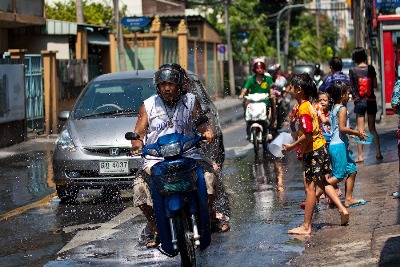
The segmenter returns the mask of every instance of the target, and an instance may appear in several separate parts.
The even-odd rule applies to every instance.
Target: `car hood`
[[[105,118],[98,118],[74,120],[69,120],[66,126],[76,146],[89,147],[97,147],[120,146],[130,146],[130,140],[125,140],[125,132],[133,132],[137,121],[137,117],[107,117]]]

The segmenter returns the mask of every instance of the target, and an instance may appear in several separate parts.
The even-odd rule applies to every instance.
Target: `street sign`
[[[228,59],[228,49],[227,45],[223,44],[219,44],[217,47],[217,60],[220,61],[227,61]]]
[[[377,0],[376,3],[376,8],[380,9],[381,8],[391,8],[400,7],[400,1],[398,0]]]
[[[144,27],[151,21],[146,17],[124,17],[123,19],[122,17],[121,24],[124,26],[128,28],[143,27]]]
[[[248,39],[249,35],[249,33],[247,32],[241,32],[237,34],[238,39],[239,39],[243,40]]]

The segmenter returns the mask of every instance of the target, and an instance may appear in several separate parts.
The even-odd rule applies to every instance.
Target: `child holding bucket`
[[[318,186],[327,196],[331,198],[338,208],[341,218],[341,225],[347,225],[349,221],[349,213],[341,202],[334,189],[327,181],[330,171],[330,162],[325,139],[322,135],[319,126],[318,117],[312,105],[309,101],[310,97],[317,98],[317,89],[312,79],[308,73],[299,74],[294,76],[289,85],[289,92],[292,98],[297,100],[299,107],[296,115],[299,122],[299,127],[298,132],[292,132],[293,136],[296,141],[291,144],[283,144],[283,150],[286,154],[300,144],[303,157],[303,179],[306,196],[306,204],[303,224],[299,227],[289,230],[288,234],[310,235],[312,228],[312,218],[316,202],[316,186]]]
[[[316,110],[321,130],[323,135],[327,142],[331,141],[330,140],[330,129],[329,114],[330,110],[329,97],[328,93],[320,92],[318,96],[318,100],[313,101],[313,106]],[[296,124],[298,124],[297,113],[299,106],[296,102],[293,108],[291,114],[288,115],[290,122],[290,128],[292,132],[296,132]],[[299,160],[302,160],[301,150],[300,146],[296,147],[296,151]]]
[[[335,81],[328,89],[329,94],[334,104],[331,113],[331,123],[332,138],[328,149],[332,167],[332,172],[333,176],[328,179],[328,182],[334,186],[347,177],[345,185],[345,200],[344,207],[352,207],[365,204],[366,203],[363,199],[357,200],[352,197],[357,169],[356,164],[351,152],[349,150],[349,140],[348,135],[354,135],[363,140],[367,137],[364,132],[353,130],[348,127],[348,115],[346,107],[349,97],[350,89],[348,85],[342,81]],[[317,196],[323,192],[319,189],[317,192]]]

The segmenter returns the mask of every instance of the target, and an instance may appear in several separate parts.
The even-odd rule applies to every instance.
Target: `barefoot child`
[[[309,74],[304,73],[299,75],[295,75],[289,85],[289,92],[292,98],[297,100],[299,104],[299,108],[297,113],[297,117],[299,122],[299,129],[297,133],[292,133],[296,141],[291,144],[283,144],[283,151],[287,152],[293,149],[300,144],[303,157],[303,178],[306,195],[306,204],[303,224],[299,227],[289,230],[288,234],[302,234],[306,235],[311,234],[312,227],[312,218],[316,202],[316,186],[318,186],[327,196],[331,198],[338,208],[341,216],[341,225],[346,225],[349,221],[349,211],[343,206],[332,185],[327,182],[327,178],[329,178],[330,168],[330,163],[325,140],[322,135],[319,126],[318,117],[315,110],[309,101],[310,97],[317,97],[317,89]]]
[[[329,119],[330,113],[330,107],[331,107],[329,98],[329,94],[325,92],[319,92],[318,95],[318,100],[313,101],[313,106],[317,114],[321,132],[327,143],[328,146],[330,141],[331,136],[330,127],[330,123]],[[326,196],[323,194],[317,199],[316,210],[318,210],[319,200],[319,198],[323,199]],[[306,202],[302,202],[300,205],[301,208],[305,208]],[[339,189],[335,187],[336,193],[337,191],[338,196],[340,196],[339,194],[340,190]],[[296,113],[298,109],[298,103],[296,103],[294,108],[296,108]],[[298,152],[298,146],[295,151]],[[292,116],[295,116],[292,111]],[[292,131],[296,131],[292,128],[291,129]],[[328,202],[332,202],[329,199]]]
[[[328,89],[328,91],[334,104],[331,114],[331,123],[332,138],[328,149],[332,167],[332,172],[333,176],[328,179],[328,182],[334,186],[347,177],[345,185],[345,207],[351,207],[365,204],[365,200],[357,200],[352,197],[355,179],[357,172],[356,164],[352,155],[349,150],[349,140],[348,135],[356,135],[364,140],[367,136],[362,132],[353,130],[348,127],[348,116],[346,107],[349,97],[350,89],[348,85],[341,81],[335,81]],[[317,195],[322,193],[322,191],[318,190]]]

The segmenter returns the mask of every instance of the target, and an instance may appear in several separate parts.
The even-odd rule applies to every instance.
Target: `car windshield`
[[[73,111],[72,116],[76,119],[109,115],[126,114],[137,114],[141,105],[145,99],[156,93],[156,88],[151,77],[141,79],[129,79],[105,81],[96,81],[89,84],[77,102]]]

